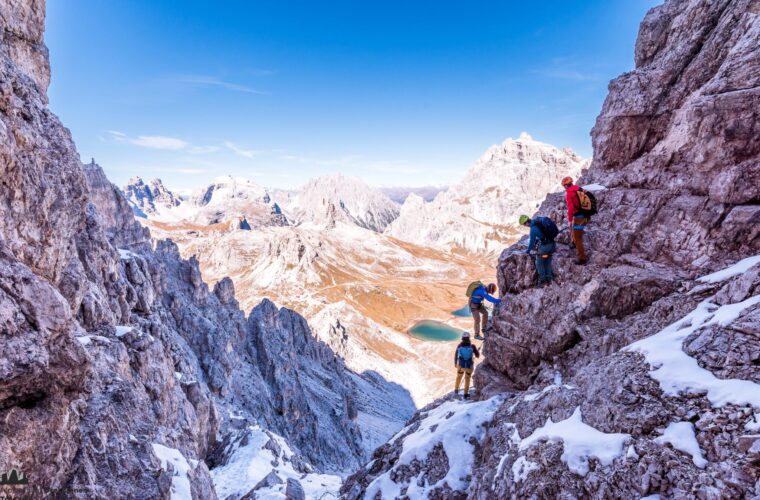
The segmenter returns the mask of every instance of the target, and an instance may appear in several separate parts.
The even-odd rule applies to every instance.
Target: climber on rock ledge
[[[585,265],[588,261],[585,249],[583,238],[586,225],[590,222],[590,217],[596,213],[596,200],[593,194],[574,184],[572,177],[566,177],[562,179],[561,183],[566,193],[567,211],[572,241],[577,251],[578,258],[575,262],[579,265]]]
[[[466,294],[469,298],[469,307],[474,320],[474,335],[476,340],[485,340],[481,333],[486,331],[488,320],[488,312],[483,301],[486,300],[496,305],[501,304],[501,299],[492,296],[497,290],[497,286],[493,283],[486,286],[478,281],[469,284]]]

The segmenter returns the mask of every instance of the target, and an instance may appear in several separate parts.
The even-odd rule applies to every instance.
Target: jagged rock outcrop
[[[15,493],[30,497],[93,498],[165,498],[176,495],[216,498],[208,466],[218,441],[246,426],[258,424],[286,438],[300,459],[321,470],[347,470],[357,465],[369,451],[356,420],[387,388],[385,380],[349,372],[339,358],[313,336],[301,316],[264,301],[246,317],[237,305],[231,280],[221,280],[211,291],[202,279],[197,259],[181,260],[176,245],[169,241],[151,242],[147,231],[134,219],[129,203],[95,163],[82,165],[69,133],[45,105],[47,62],[42,41],[44,2],[0,1],[0,248],[0,470],[20,469],[30,481]]]
[[[133,210],[136,216],[143,217],[160,214],[160,208],[171,209],[180,205],[182,201],[179,197],[165,187],[160,179],[157,178],[152,180],[148,186],[140,177],[132,177],[123,189],[123,193],[127,199],[132,205]],[[92,164],[95,163],[93,158]]]
[[[509,138],[501,144],[491,146],[468,171],[463,180],[440,193],[430,203],[414,193],[408,196],[401,208],[399,217],[387,228],[386,234],[413,243],[453,250],[462,250],[473,253],[494,254],[519,237],[517,219],[521,213],[531,213],[549,192],[557,191],[560,180],[567,175],[577,176],[589,163],[568,148],[562,149],[535,140],[525,132],[516,139]]]
[[[593,132],[594,161],[579,183],[605,186],[597,192],[600,210],[585,232],[591,260],[585,267],[574,265],[575,254],[563,233],[554,262],[556,282],[547,288],[533,288],[537,277],[523,242],[502,252],[496,273],[505,304],[498,309],[484,347],[485,360],[475,372],[480,399],[504,397],[473,452],[469,476],[458,475],[447,482],[424,482],[420,474],[401,474],[396,441],[375,453],[375,460],[346,482],[342,491],[347,494],[427,487],[435,498],[636,498],[654,494],[667,498],[748,498],[760,495],[759,447],[760,395],[758,368],[760,361],[760,256],[760,215],[760,190],[755,181],[760,173],[760,4],[755,0],[670,0],[646,14],[636,45],[636,69],[614,80]],[[416,455],[415,471],[449,469],[450,455],[432,451]],[[537,211],[566,226],[563,195],[549,195]]]
[[[636,49],[637,69],[611,82],[610,92],[592,134],[596,156],[585,182],[593,182],[608,187],[598,193],[601,210],[586,232],[593,263],[584,268],[573,267],[561,252],[557,264],[562,286],[537,293],[522,294],[515,298],[513,315],[507,309],[495,323],[501,336],[526,345],[530,343],[519,325],[507,326],[511,316],[524,317],[524,313],[540,311],[547,304],[553,304],[551,318],[540,314],[535,318],[553,346],[531,345],[536,362],[564,352],[574,337],[586,338],[591,332],[577,330],[578,323],[607,322],[591,330],[604,331],[637,312],[642,311],[683,286],[682,282],[760,251],[760,188],[727,179],[740,169],[745,180],[760,174],[760,136],[756,133],[760,122],[759,55],[756,48],[760,32],[756,2],[703,2],[673,1],[651,11],[643,22]],[[532,284],[531,264],[515,247],[501,254],[498,274],[500,289],[519,294]],[[494,355],[488,365],[520,377],[519,370],[508,365],[531,366],[537,363],[516,363],[498,340],[488,345]],[[564,224],[561,197],[549,197],[539,210]],[[637,334],[628,333],[627,341],[634,340]]]

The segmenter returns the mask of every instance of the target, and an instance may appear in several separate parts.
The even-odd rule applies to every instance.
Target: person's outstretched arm
[[[484,297],[484,298],[492,303],[496,304],[500,304],[502,302],[501,299],[496,298],[491,296],[490,294],[486,293]]]
[[[535,226],[531,226],[530,233],[530,237],[527,249],[525,253],[530,253],[531,251],[535,246],[539,238],[539,229]]]

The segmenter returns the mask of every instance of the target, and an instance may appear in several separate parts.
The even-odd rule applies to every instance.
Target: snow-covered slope
[[[385,234],[421,245],[450,249],[460,249],[476,253],[490,253],[501,250],[505,244],[514,241],[516,236],[517,218],[521,213],[533,214],[547,193],[560,190],[560,180],[568,174],[576,178],[588,162],[569,149],[562,149],[534,140],[525,132],[517,139],[507,139],[503,144],[491,146],[469,170],[463,180],[437,196],[432,202],[426,204],[420,196],[411,194],[402,206],[399,217],[388,227]]]
[[[356,177],[337,174],[315,178],[311,180],[299,190],[286,206],[287,210],[300,222],[309,222],[322,225],[331,224],[336,220],[352,222],[361,227],[381,232],[398,216],[400,207],[379,190],[372,188]]]
[[[195,212],[190,216],[190,220],[198,223],[209,224],[245,219],[254,227],[277,225],[286,225],[287,221],[278,205],[273,202],[269,194],[265,188],[248,179],[230,176],[217,177],[212,184],[197,190],[188,199],[189,209]]]
[[[400,205],[407,199],[410,194],[415,194],[423,198],[427,202],[432,201],[439,193],[448,189],[448,186],[432,186],[410,187],[388,187],[380,188],[381,191],[389,198]]]

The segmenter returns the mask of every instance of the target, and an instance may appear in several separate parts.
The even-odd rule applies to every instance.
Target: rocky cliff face
[[[399,217],[386,229],[386,234],[409,242],[451,250],[456,249],[474,253],[495,253],[517,238],[517,219],[521,213],[532,213],[548,193],[556,191],[562,178],[567,175],[577,176],[588,163],[569,149],[561,149],[535,140],[524,132],[518,139],[508,139],[501,144],[491,146],[469,170],[463,180],[437,195],[433,202],[426,202],[419,195],[411,194],[402,205]]]
[[[226,465],[218,450],[256,424],[286,439],[304,469],[347,470],[356,466],[378,439],[376,430],[365,439],[357,422],[364,416],[392,420],[391,412],[378,395],[394,389],[377,376],[352,374],[325,345],[315,340],[304,320],[293,312],[264,301],[246,317],[238,306],[230,279],[219,281],[211,291],[203,281],[196,259],[182,260],[175,244],[165,240],[152,245],[147,231],[134,220],[129,203],[95,163],[82,166],[69,133],[45,106],[47,62],[42,41],[44,2],[0,1],[2,36],[0,50],[0,262],[0,470],[21,469],[30,483],[13,491],[28,497],[58,496],[68,498],[167,498],[171,496],[216,497],[209,468]],[[394,393],[402,414],[411,412],[403,393]],[[298,480],[288,477],[288,487],[298,489]]]
[[[476,384],[483,403],[503,398],[468,452],[472,466],[447,478],[452,458],[445,447],[418,451],[409,459],[418,431],[412,426],[375,454],[375,460],[346,483],[343,491],[350,496],[379,491],[415,492],[422,484],[440,498],[638,497],[655,494],[670,498],[736,498],[760,496],[760,377],[757,369],[760,360],[760,191],[756,180],[760,174],[760,6],[757,1],[670,0],[647,13],[636,44],[636,69],[615,79],[592,134],[595,154],[590,170],[580,181],[607,186],[598,193],[600,212],[585,232],[591,263],[576,267],[564,234],[553,264],[558,280],[549,288],[533,288],[536,279],[532,261],[524,255],[525,241],[502,252],[496,275],[506,304],[498,310],[484,347],[485,361],[476,372]],[[537,211],[566,224],[563,195],[550,195]],[[416,416],[420,430],[435,419],[434,408]],[[451,407],[452,416],[469,411]]]

